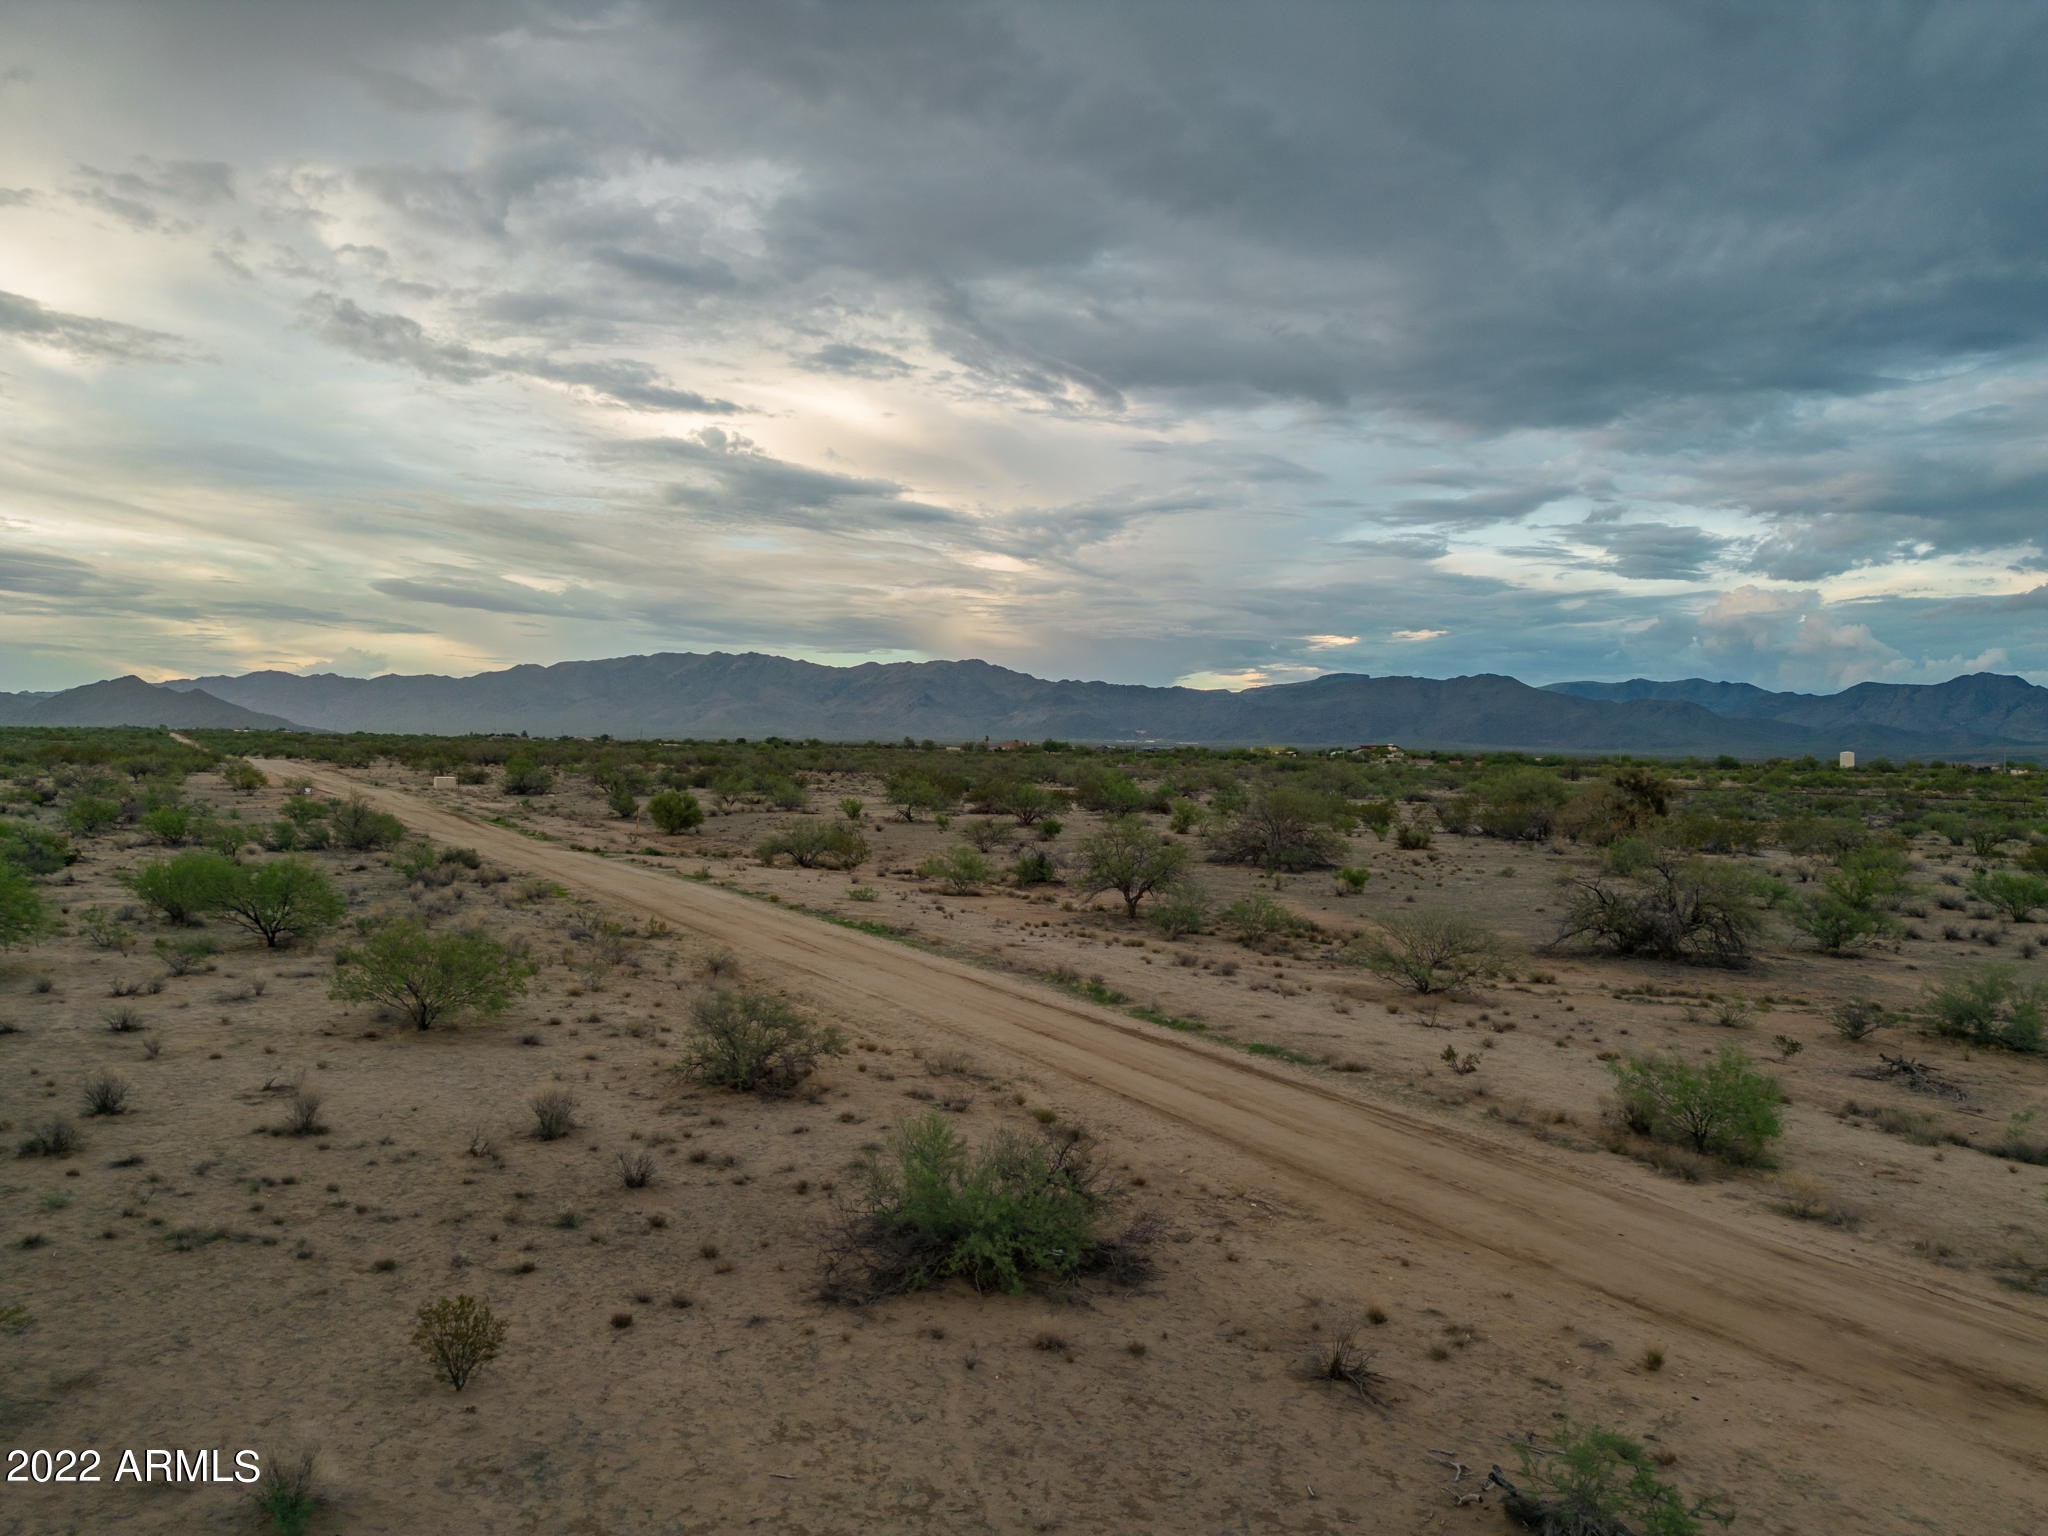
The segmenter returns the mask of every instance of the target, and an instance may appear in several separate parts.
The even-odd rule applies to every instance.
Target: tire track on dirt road
[[[1506,1289],[1599,1295],[1655,1321],[1676,1348],[1686,1336],[1755,1383],[1760,1406],[1769,1400],[1771,1379],[1806,1378],[1847,1394],[1829,1412],[1857,1435],[1963,1478],[2019,1490],[2048,1473],[2048,1309],[1898,1256],[1810,1247],[1677,1187],[1665,1193],[1600,1176],[1600,1163],[1345,1092],[1304,1071],[1246,1056],[1066,997],[1038,984],[846,928],[653,869],[543,843],[426,800],[319,767],[274,760],[260,765],[274,777],[303,776],[328,793],[357,794],[433,838],[472,845],[498,861],[696,932],[876,1023],[898,1017],[1006,1052],[1165,1117],[1276,1171],[1305,1204],[1339,1223],[1390,1222],[1458,1251],[1474,1273],[1491,1271]]]

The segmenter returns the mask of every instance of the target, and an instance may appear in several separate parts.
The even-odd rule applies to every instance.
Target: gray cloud
[[[397,313],[367,311],[348,298],[321,292],[307,304],[307,316],[322,339],[367,360],[401,365],[443,382],[463,384],[505,374],[570,385],[617,405],[635,409],[731,414],[742,410],[740,406],[669,385],[652,366],[627,358],[576,360],[537,355],[493,354],[459,342],[434,338],[416,321]]]
[[[49,309],[33,299],[0,290],[0,336],[47,345],[78,356],[124,362],[176,362],[189,355],[179,338],[161,332],[108,320]]]
[[[917,371],[908,362],[892,354],[867,347],[846,343],[833,343],[810,353],[803,360],[805,366],[817,371],[877,379],[899,377]]]
[[[114,1],[119,26],[32,4],[10,44],[31,91],[90,88],[93,129],[38,113],[2,207],[39,250],[93,252],[53,300],[84,312],[146,314],[223,352],[204,398],[138,371],[91,389],[67,369],[23,367],[0,384],[36,424],[5,489],[38,529],[105,526],[93,566],[154,595],[125,618],[48,566],[36,601],[142,646],[247,646],[298,664],[351,653],[439,668],[674,643],[960,654],[1154,682],[1192,671],[1320,665],[1561,675],[1706,669],[1812,686],[1990,656],[2048,675],[2039,609],[1973,593],[2048,567],[2047,195],[2034,146],[2048,139],[2048,14],[2018,6],[1785,4],[1769,15],[1662,0],[1555,0],[1540,7],[1044,6],[1009,0],[673,7],[576,0],[376,0],[313,8],[208,0],[174,8]],[[178,359],[176,337],[0,295],[0,333],[102,360]],[[291,318],[328,347],[450,387],[393,394],[290,333]],[[729,416],[747,410],[750,431],[644,436],[648,411]],[[57,657],[72,641],[5,612],[0,645]],[[192,569],[145,555],[173,521]],[[1358,646],[1310,653],[1300,636],[1356,634]]]

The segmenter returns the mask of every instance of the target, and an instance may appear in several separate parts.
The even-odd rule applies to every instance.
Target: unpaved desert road
[[[695,932],[863,1020],[907,1019],[1011,1054],[1165,1116],[1265,1165],[1293,1196],[1329,1219],[1357,1227],[1389,1222],[1452,1248],[1474,1273],[1498,1276],[1500,1290],[1596,1294],[1636,1311],[1673,1345],[1718,1355],[1755,1383],[1758,1412],[1770,1404],[1772,1384],[1798,1378],[1829,1391],[1831,1421],[1876,1458],[1903,1457],[2039,1510],[2048,1496],[2048,1307],[1900,1256],[1805,1245],[1749,1213],[1715,1210],[1694,1190],[1662,1191],[1602,1177],[1610,1161],[1560,1151],[1355,1095],[1301,1070],[1249,1057],[1070,998],[1025,979],[983,969],[642,866],[572,851],[333,770],[276,760],[259,765],[275,777],[298,775],[337,795],[357,794],[431,838],[470,845],[496,860]]]

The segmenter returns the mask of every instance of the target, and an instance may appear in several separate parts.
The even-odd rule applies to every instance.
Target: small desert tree
[[[181,852],[168,859],[152,861],[128,877],[127,883],[140,900],[157,910],[165,920],[175,924],[190,924],[206,913],[217,909],[236,880],[237,868],[232,859],[211,850],[195,849]]]
[[[423,1304],[418,1311],[413,1341],[433,1366],[437,1375],[460,1393],[477,1369],[497,1356],[509,1330],[485,1302],[464,1294]]]
[[[376,926],[360,944],[342,949],[330,995],[346,1002],[373,1002],[399,1010],[417,1029],[426,1030],[463,1012],[499,1014],[524,992],[537,967],[522,954],[476,929],[437,935],[413,919],[393,919]]]
[[[676,836],[696,828],[704,822],[705,814],[697,798],[689,792],[670,789],[655,794],[647,803],[647,813],[658,829],[666,835]]]
[[[1769,1142],[1782,1134],[1778,1108],[1782,1096],[1775,1079],[1757,1069],[1740,1046],[1725,1044],[1704,1067],[1685,1057],[1631,1057],[1610,1064],[1624,1120],[1640,1134],[1689,1146],[1695,1151],[1742,1163],[1761,1161]]]
[[[1573,882],[1563,925],[1555,944],[1596,944],[1619,954],[1697,960],[1736,967],[1748,961],[1761,927],[1744,873],[1730,865],[1658,852],[1647,857],[1624,879],[1597,877]]]
[[[1186,878],[1187,850],[1133,817],[1113,820],[1083,841],[1078,851],[1080,870],[1075,889],[1085,898],[1112,889],[1123,899],[1128,917],[1136,919],[1141,902],[1149,895],[1172,888]]]
[[[631,821],[636,818],[640,809],[640,805],[629,779],[614,777],[606,786],[605,790],[607,807],[616,819]]]
[[[1391,914],[1381,920],[1381,933],[1356,940],[1344,958],[1423,995],[1453,991],[1505,964],[1511,951],[1501,938],[1463,914],[1425,910],[1410,914]]]
[[[845,1053],[845,1035],[834,1026],[822,1026],[770,993],[750,988],[717,988],[697,1000],[687,1029],[684,1056],[677,1070],[702,1083],[744,1092],[788,1092],[813,1072],[821,1058]]]
[[[302,937],[330,929],[346,914],[346,901],[325,872],[299,858],[276,858],[258,867],[238,866],[218,906],[223,915],[260,936],[268,947],[276,948]]]

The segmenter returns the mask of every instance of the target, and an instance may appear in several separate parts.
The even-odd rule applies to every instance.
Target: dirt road
[[[1974,1278],[1716,1208],[1709,1194],[1675,1185],[1666,1189],[1608,1177],[1610,1163],[1356,1095],[1305,1071],[1240,1055],[1014,979],[654,870],[567,850],[333,770],[271,761],[273,776],[304,775],[326,792],[361,795],[429,837],[473,846],[494,859],[698,933],[859,1021],[908,1020],[1015,1056],[1171,1119],[1270,1169],[1273,1184],[1329,1220],[1360,1228],[1390,1222],[1442,1245],[1501,1291],[1594,1294],[1633,1310],[1675,1349],[1716,1354],[1755,1386],[1757,1412],[1771,1411],[1774,1385],[1826,1388],[1831,1428],[1882,1465],[1904,1457],[2009,1508],[2040,1511],[2048,1476],[2048,1309]]]

